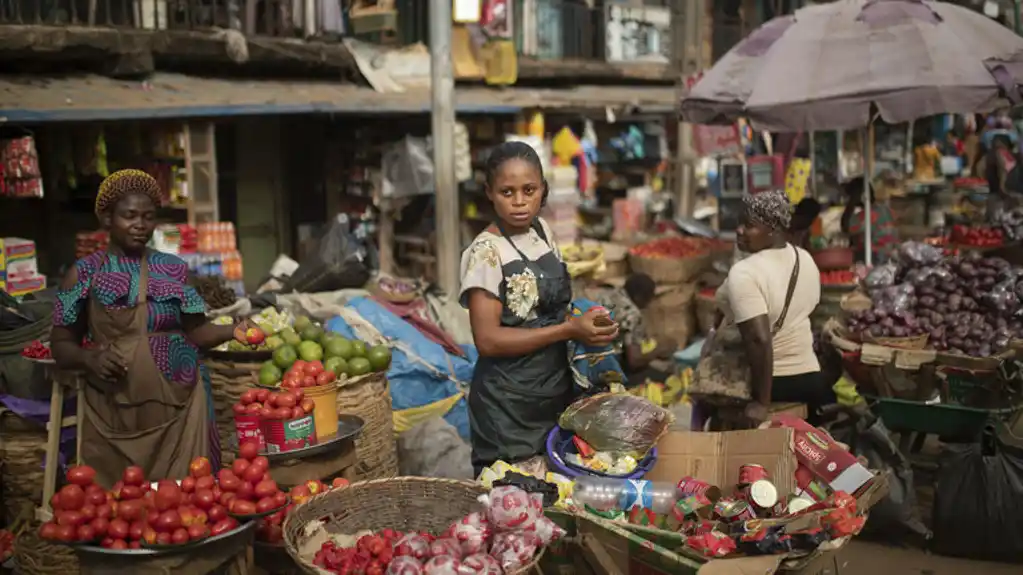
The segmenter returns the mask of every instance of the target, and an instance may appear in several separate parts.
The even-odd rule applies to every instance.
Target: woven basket
[[[658,284],[682,284],[694,279],[711,267],[713,262],[712,254],[708,253],[688,258],[651,258],[629,254],[629,262],[631,270],[636,273],[642,273],[648,275]]]
[[[78,560],[73,550],[67,546],[47,542],[38,537],[38,524],[32,524],[19,535],[14,546],[14,555],[17,566],[17,573],[27,575],[70,575],[79,573],[80,569]]]
[[[34,509],[42,502],[44,477],[44,471],[41,464],[45,454],[47,438],[46,430],[40,425],[25,419],[11,412],[5,412],[0,418],[0,456],[4,463],[2,470],[2,494],[5,516],[9,518],[18,516],[26,505]]]
[[[327,491],[294,508],[288,515],[284,527],[284,540],[288,553],[307,573],[318,575],[323,573],[302,557],[300,551],[306,544],[312,534],[305,533],[306,526],[313,521],[322,521],[330,534],[353,534],[366,530],[374,532],[389,528],[404,532],[412,531],[440,534],[454,522],[475,511],[480,511],[482,507],[477,498],[488,491],[480,484],[459,480],[416,477],[398,477],[354,483],[347,488]],[[543,554],[542,549],[531,564],[511,573],[524,575],[533,569]]]
[[[985,372],[997,370],[1004,360],[1012,359],[1019,353],[1014,349],[1010,349],[996,356],[982,358],[944,352],[938,353],[937,358],[937,364],[940,366],[976,372]]]
[[[233,405],[238,402],[242,393],[255,387],[258,382],[258,374],[261,364],[224,361],[206,358],[204,363],[209,372],[211,383],[217,429],[220,437],[221,453],[221,464],[225,466],[231,464],[235,458],[235,450],[230,447],[237,443],[233,409]]]
[[[379,372],[351,378],[343,378],[338,381],[337,405],[339,414],[354,415],[360,417],[365,423],[362,433],[355,443],[358,461],[356,472],[359,479],[366,480],[393,477],[398,474],[398,460],[394,429],[392,405],[388,381],[384,372]]]
[[[712,295],[697,294],[695,309],[697,325],[701,334],[706,335],[716,326],[714,324],[718,310],[716,298]]]

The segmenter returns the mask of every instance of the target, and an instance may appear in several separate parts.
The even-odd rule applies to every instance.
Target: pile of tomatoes
[[[281,387],[287,389],[293,389],[324,386],[333,384],[337,380],[337,376],[333,371],[325,370],[323,363],[318,360],[310,361],[296,360],[291,366],[283,375],[281,381]]]
[[[50,500],[55,518],[40,527],[40,536],[44,539],[61,543],[99,544],[103,547],[117,550],[138,549],[145,545],[179,545],[228,532],[238,527],[238,521],[227,514],[226,508],[213,499],[198,496],[197,486],[215,483],[207,458],[198,458],[190,464],[190,475],[181,481],[163,480],[154,485],[145,479],[143,470],[136,466],[125,468],[120,481],[108,492],[94,482],[95,472],[89,465],[70,468],[66,477],[68,483]]]
[[[630,255],[647,258],[685,259],[705,255],[717,246],[717,242],[703,238],[681,237],[666,237],[632,247],[630,251]]]
[[[50,347],[39,340],[35,340],[23,349],[21,353],[22,356],[29,359],[42,360],[47,360],[52,359],[52,355]]]
[[[256,538],[263,542],[276,545],[283,543],[283,533],[282,529],[283,523],[288,514],[296,505],[300,505],[308,501],[311,497],[330,490],[343,488],[348,486],[348,480],[341,478],[335,478],[329,486],[318,480],[309,480],[292,488],[289,493],[290,502],[287,506],[261,519],[257,527]]]
[[[301,388],[295,388],[290,390],[281,392],[272,392],[266,389],[251,389],[244,392],[237,403],[233,405],[233,410],[236,415],[257,415],[264,420],[289,420],[301,418],[313,413],[316,404],[311,398],[306,398]]]
[[[356,574],[373,575],[383,575],[393,558],[393,546],[404,535],[390,529],[385,529],[376,534],[363,536],[359,539],[354,547],[340,547],[333,541],[328,541],[323,544],[314,557],[314,565],[330,572],[342,575]]]
[[[854,283],[858,280],[855,272],[848,270],[834,270],[830,271],[820,271],[820,283],[823,285],[849,285]]]
[[[998,247],[1004,245],[1004,235],[1002,229],[998,228],[955,225],[951,228],[950,239],[951,243],[956,244],[974,247]]]
[[[242,517],[265,513],[285,508],[289,502],[287,494],[281,491],[269,473],[269,460],[264,456],[260,456],[258,444],[254,442],[246,442],[241,445],[238,456],[230,468],[221,469],[217,474],[213,492],[209,494],[203,493],[202,497],[213,500],[227,507],[229,513]]]

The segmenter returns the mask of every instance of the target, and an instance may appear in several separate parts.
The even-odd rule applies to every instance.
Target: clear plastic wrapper
[[[385,575],[423,575],[424,572],[422,563],[418,560],[409,556],[394,557],[388,566]]]
[[[423,569],[423,575],[460,575],[462,567],[460,559],[450,556],[438,556],[429,560],[425,565]]]
[[[942,283],[954,279],[953,273],[946,268],[941,266],[924,266],[926,267],[914,268],[907,271],[903,279],[903,283],[905,283],[916,286],[927,282]]]
[[[535,521],[529,529],[524,531],[535,536],[541,546],[546,546],[564,537],[567,532],[550,519],[543,515]]]
[[[885,287],[890,286],[895,284],[898,271],[898,265],[892,262],[891,262],[874,267],[867,275],[865,281],[866,286],[870,290],[874,290]]]
[[[443,538],[433,541],[429,546],[429,557],[433,558],[443,556],[450,556],[460,560],[463,555],[461,547],[456,539],[450,538]]]
[[[498,531],[506,531],[529,528],[542,514],[542,503],[538,504],[536,498],[517,487],[511,486],[498,486],[491,490],[488,501],[487,512],[487,518],[493,530]],[[539,501],[542,502],[542,494]]]
[[[488,521],[481,513],[473,512],[450,526],[444,535],[446,539],[456,541],[460,547],[463,556],[487,552],[487,544],[492,532]]]
[[[482,553],[469,556],[463,559],[460,571],[460,575],[502,575],[503,571],[498,560],[487,554]]]
[[[430,541],[426,536],[416,533],[409,533],[400,538],[393,546],[393,554],[395,557],[404,556],[412,557],[420,561],[424,561],[430,557]]]
[[[895,254],[895,258],[898,262],[907,266],[928,266],[933,265],[943,260],[944,254],[942,248],[920,242],[912,241],[907,241],[900,245]]]
[[[880,311],[889,315],[900,313],[910,312],[916,304],[915,288],[912,284],[906,283],[902,283],[878,289],[871,292],[871,297],[875,311]]]
[[[560,417],[559,424],[562,428],[572,431],[597,451],[613,452],[622,455],[630,455],[638,459],[644,456],[664,434],[673,421],[673,417],[669,411],[655,405],[646,399],[628,394],[602,393],[577,400]]]
[[[1007,280],[998,283],[993,286],[990,291],[984,293],[980,296],[983,302],[1002,317],[1009,317],[1015,314],[1019,311],[1020,301],[1016,291],[1016,287],[1011,280]]]
[[[490,555],[497,560],[504,572],[515,571],[529,564],[536,555],[538,548],[538,542],[536,538],[528,533],[515,532],[500,533],[495,536]]]

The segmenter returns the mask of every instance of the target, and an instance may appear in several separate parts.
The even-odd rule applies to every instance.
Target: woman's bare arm
[[[492,357],[512,357],[529,354],[553,344],[568,340],[573,338],[571,323],[566,321],[553,326],[532,329],[504,327],[500,325],[500,318],[503,306],[501,302],[482,289],[474,289],[469,292],[469,305],[470,321],[475,344],[481,356]]]
[[[769,405],[771,401],[773,366],[773,349],[771,332],[767,315],[760,315],[737,325],[743,341],[747,359],[750,365],[753,400],[764,405]]]
[[[210,349],[234,339],[235,325],[219,325],[211,323],[203,314],[183,314],[182,319],[182,328],[189,340],[200,349]]]

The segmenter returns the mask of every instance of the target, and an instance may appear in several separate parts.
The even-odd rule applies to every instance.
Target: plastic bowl
[[[812,252],[812,256],[817,266],[820,271],[843,270],[851,268],[854,263],[854,254],[852,249],[843,247],[838,248],[829,248]]]
[[[577,452],[572,441],[573,433],[563,429],[556,425],[548,434],[546,442],[547,459],[550,463],[550,471],[556,472],[570,479],[584,475],[613,478],[630,479],[640,479],[655,465],[657,458],[657,451],[656,446],[642,459],[638,463],[637,467],[630,473],[623,475],[608,474],[572,464],[565,459],[565,455]]]

